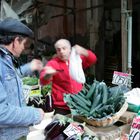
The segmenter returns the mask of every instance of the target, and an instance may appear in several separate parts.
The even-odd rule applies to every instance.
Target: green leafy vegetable
[[[24,77],[22,80],[24,85],[28,85],[33,86],[34,85],[38,85],[38,78],[34,77]]]

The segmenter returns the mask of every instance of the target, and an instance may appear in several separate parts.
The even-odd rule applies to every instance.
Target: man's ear
[[[19,43],[19,37],[15,37],[15,38],[13,42],[14,47],[18,45]]]

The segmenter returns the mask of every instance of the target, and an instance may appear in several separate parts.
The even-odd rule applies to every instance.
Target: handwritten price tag
[[[131,82],[131,78],[129,74],[121,72],[114,71],[113,77],[112,84],[120,85],[124,85],[128,86]]]
[[[25,85],[23,85],[23,95],[26,102],[27,103],[28,103],[29,95],[31,90],[31,86]]]
[[[63,132],[69,137],[76,134],[77,135],[81,135],[85,132],[84,131],[80,126],[79,128],[78,124],[74,123],[70,123],[70,124]]]
[[[140,117],[138,116],[137,118],[136,116],[133,120],[131,127],[129,138],[129,140],[140,140]]]
[[[37,90],[31,90],[30,92],[30,96],[29,94],[30,97],[35,96],[41,96],[41,90],[39,89],[35,89]]]

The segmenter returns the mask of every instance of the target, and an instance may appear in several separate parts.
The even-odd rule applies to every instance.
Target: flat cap
[[[0,34],[3,35],[9,34],[7,35],[12,34],[17,34],[26,36],[32,38],[34,37],[34,34],[32,30],[24,24],[18,20],[16,19],[11,18],[7,18],[3,20],[0,22]]]

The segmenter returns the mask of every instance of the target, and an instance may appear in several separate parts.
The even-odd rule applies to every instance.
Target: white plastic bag
[[[19,20],[19,17],[16,13],[5,0],[2,0],[1,3],[1,9],[0,14],[1,12],[1,18],[0,16],[1,20],[7,18],[7,17],[11,17]]]
[[[140,88],[133,88],[133,89],[125,93],[124,96],[126,97],[126,101],[129,103],[136,105],[140,105]]]
[[[85,83],[86,79],[85,80],[85,76],[82,66],[82,61],[79,54],[77,54],[75,49],[73,46],[72,51],[70,57],[69,70],[71,77],[75,80],[80,83]]]

